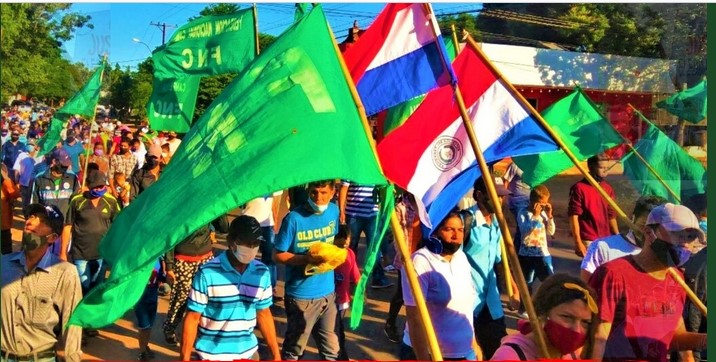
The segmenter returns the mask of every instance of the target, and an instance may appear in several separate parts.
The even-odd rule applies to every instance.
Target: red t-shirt
[[[578,222],[580,230],[580,236],[582,240],[586,240],[593,241],[599,238],[608,236],[612,234],[609,225],[609,220],[616,217],[615,212],[602,198],[597,189],[592,186],[584,179],[573,185],[570,189],[568,208],[568,216],[578,215]],[[615,199],[614,189],[605,181],[598,183],[612,199]]]
[[[668,274],[664,280],[659,280],[644,272],[634,261],[633,256],[626,256],[604,264],[597,268],[589,283],[597,293],[600,318],[613,324],[607,341],[603,361],[619,361],[632,360],[656,362],[667,362],[668,349],[682,316],[686,293]]]
[[[351,299],[351,285],[357,284],[360,278],[360,273],[357,266],[355,255],[351,248],[346,248],[347,252],[346,261],[334,270],[336,300],[336,304],[339,305],[346,303],[350,303]]]

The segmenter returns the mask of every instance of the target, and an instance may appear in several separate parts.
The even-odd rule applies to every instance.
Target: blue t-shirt
[[[475,316],[480,313],[484,307],[488,307],[493,319],[501,318],[504,314],[497,284],[497,277],[495,271],[495,265],[501,261],[501,249],[499,243],[501,236],[498,220],[492,214],[492,223],[488,225],[477,205],[468,209],[473,216],[472,225],[469,226],[470,238],[462,247],[472,268],[471,273],[473,281],[477,291],[477,304],[474,312]]]
[[[253,331],[256,325],[256,312],[270,307],[272,303],[272,293],[270,273],[267,267],[256,259],[250,262],[242,275],[230,264],[226,251],[200,267],[193,279],[191,289],[187,303],[187,310],[202,314],[194,348],[201,358],[207,360],[229,360],[250,359],[258,348],[258,341]]]
[[[312,244],[319,242],[333,243],[335,235],[337,234],[339,222],[339,208],[333,203],[329,203],[328,209],[321,214],[315,214],[308,210],[306,206],[299,206],[288,214],[284,219],[275,241],[275,249],[279,252],[289,252],[295,254],[306,254]],[[304,274],[305,265],[298,266],[286,265],[286,276],[285,291],[286,295],[299,299],[311,299],[323,297],[335,291],[333,270],[327,272],[310,276]]]
[[[66,141],[62,146],[67,152],[72,162],[72,172],[76,174],[80,171],[79,162],[79,156],[84,150],[83,144],[78,141],[76,141],[74,145],[69,145]]]

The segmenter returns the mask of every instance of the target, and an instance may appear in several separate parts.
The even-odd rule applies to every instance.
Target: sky
[[[163,2],[161,3],[74,3],[69,10],[90,16],[94,29],[83,28],[76,30],[74,39],[63,44],[66,58],[73,62],[81,62],[91,69],[97,66],[102,55],[106,52],[112,66],[118,63],[123,69],[128,66],[133,69],[141,62],[151,55],[151,51],[162,44],[162,28],[151,23],[167,24],[165,38],[167,42],[177,28],[187,23],[188,19],[195,16],[210,3]],[[366,29],[383,8],[385,3],[336,3],[323,3],[328,22],[334,31],[339,42],[347,37],[347,31],[356,19],[361,28]],[[257,3],[259,32],[266,33],[277,36],[294,21],[294,3],[274,3]],[[436,15],[465,11],[475,11],[481,9],[481,3],[434,3],[433,8]],[[243,8],[251,7],[252,3],[238,3]],[[142,43],[134,42],[135,38]]]

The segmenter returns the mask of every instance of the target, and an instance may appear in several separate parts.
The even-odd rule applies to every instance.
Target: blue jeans
[[[273,226],[266,226],[261,228],[262,235],[264,240],[260,245],[261,258],[261,262],[266,265],[269,269],[271,278],[271,284],[274,291],[276,286],[277,280],[277,267],[272,257],[274,245],[274,240],[275,236]]]
[[[86,296],[89,291],[96,286],[104,281],[106,270],[106,265],[101,258],[96,260],[74,260],[73,263],[77,269],[80,279],[83,296]]]
[[[297,299],[287,295],[284,302],[287,319],[287,327],[284,342],[282,346],[282,360],[299,360],[303,354],[310,334],[311,334],[323,360],[336,360],[340,351],[338,337],[336,333],[337,307],[335,303],[335,293],[331,293],[326,296],[314,299]]]
[[[351,235],[350,238],[350,247],[357,255],[357,249],[361,234],[364,233],[366,237],[367,251],[371,249],[371,243],[374,238],[377,226],[377,215],[370,217],[347,216],[347,223],[349,227]],[[385,275],[380,261],[382,256],[380,250],[379,251],[376,257],[376,262],[372,271],[372,279],[374,283],[379,283],[385,280]],[[383,240],[376,240],[376,242],[380,242]]]

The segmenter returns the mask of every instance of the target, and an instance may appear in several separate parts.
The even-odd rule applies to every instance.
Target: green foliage
[[[452,25],[455,25],[456,35],[459,42],[462,38],[463,30],[467,31],[477,42],[481,39],[480,31],[479,33],[476,22],[476,16],[466,13],[455,16],[443,16],[437,19],[441,33],[445,37],[452,36]]]
[[[564,29],[563,32],[571,42],[584,46],[587,51],[620,55],[648,57],[659,57],[661,35],[666,24],[660,14],[649,9],[649,5],[643,4],[629,4],[603,3],[591,4],[586,3],[582,4],[572,4],[569,10],[559,19],[584,24],[584,25],[570,29]]]
[[[0,97],[3,102],[13,95],[18,93],[33,96],[45,97],[52,96],[59,98],[64,97],[76,87],[71,87],[71,78],[66,75],[77,65],[72,65],[61,58],[60,45],[71,38],[74,30],[85,26],[91,28],[90,17],[67,12],[71,4],[53,3],[1,3],[0,8],[0,24],[2,30],[0,34],[0,57],[3,61],[0,77]],[[57,93],[49,94],[52,89]]]

